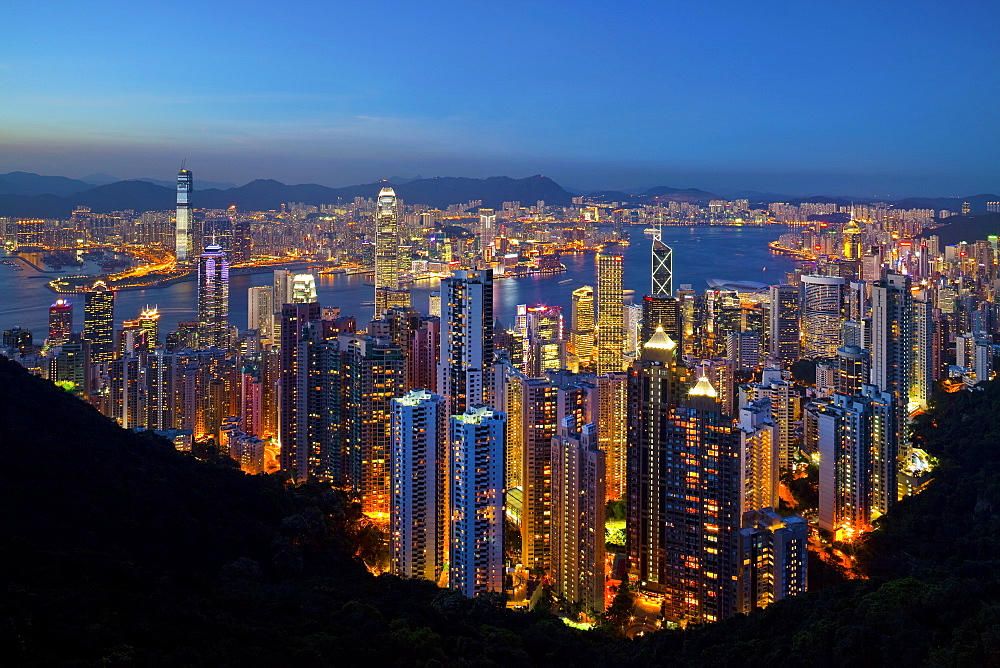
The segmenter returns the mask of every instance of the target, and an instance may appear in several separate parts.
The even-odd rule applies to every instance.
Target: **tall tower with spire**
[[[177,187],[175,241],[176,258],[178,262],[186,262],[190,256],[191,248],[191,206],[189,198],[190,193],[193,189],[193,173],[183,167],[178,174]]]
[[[399,289],[398,251],[399,247],[397,199],[394,190],[386,184],[379,193],[376,206],[375,267],[374,283],[375,287],[375,319],[380,318],[389,307],[390,293]]]

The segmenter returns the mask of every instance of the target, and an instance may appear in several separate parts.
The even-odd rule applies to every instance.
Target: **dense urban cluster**
[[[714,622],[804,592],[808,587],[807,552],[866,533],[904,497],[920,492],[930,477],[934,461],[911,441],[909,423],[928,406],[933,392],[970,389],[993,376],[994,337],[999,335],[997,237],[949,246],[927,231],[945,212],[874,205],[778,204],[754,210],[746,200],[698,205],[675,201],[631,207],[580,198],[570,207],[505,205],[496,211],[471,201],[444,211],[402,204],[388,184],[372,199],[315,207],[293,203],[276,212],[194,211],[190,170],[179,174],[177,212],[99,215],[81,209],[68,221],[6,220],[7,245],[36,255],[86,246],[169,248],[172,256],[165,273],[197,273],[197,319],[161,333],[155,307],[119,324],[115,319],[115,276],[76,283],[84,298],[83,332],[74,332],[73,297],[59,298],[49,311],[49,330],[42,346],[20,327],[3,330],[2,352],[134,430],[153,430],[196,457],[229,459],[247,474],[283,472],[296,484],[319,479],[358,497],[367,520],[385,534],[385,549],[366,560],[370,570],[429,580],[469,596],[504,591],[512,607],[558,606],[568,618],[590,624],[631,590],[638,600],[626,627],[637,633],[672,624]],[[661,225],[768,223],[797,224],[771,247],[801,258],[798,268],[775,285],[724,281],[703,292],[673,281],[673,250],[662,240]],[[229,322],[229,272],[302,259],[326,262],[322,271],[357,271],[372,275],[375,318],[367,324],[318,299],[314,274],[275,268],[270,286],[249,288],[246,329]],[[494,317],[493,281],[525,273],[562,271],[558,253],[595,253],[596,286],[573,286],[569,318],[560,307],[524,304],[509,329]],[[644,225],[653,236],[649,292],[636,304],[625,304],[622,253],[627,225]],[[442,285],[423,310],[411,302],[410,283],[438,275]],[[819,497],[813,507],[788,493],[793,480],[814,481]]]

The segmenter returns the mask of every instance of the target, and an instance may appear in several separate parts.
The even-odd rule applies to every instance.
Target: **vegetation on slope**
[[[987,384],[984,391],[941,396],[939,409],[918,419],[916,434],[923,447],[942,460],[934,481],[922,495],[904,501],[858,549],[872,579],[841,584],[713,625],[688,631],[663,631],[635,641],[617,640],[609,630],[586,633],[570,629],[550,615],[507,612],[496,595],[469,600],[425,582],[370,576],[358,561],[358,508],[337,492],[312,484],[288,490],[274,477],[251,477],[174,452],[164,442],[127,433],[86,405],[0,357],[0,497],[8,520],[0,544],[6,563],[0,607],[0,646],[8,665],[38,663],[192,665],[358,665],[652,665],[841,665],[882,663],[920,665],[1000,664],[1000,518],[1000,425],[1000,386]]]

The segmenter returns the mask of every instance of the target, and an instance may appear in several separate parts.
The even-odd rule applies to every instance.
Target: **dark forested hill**
[[[0,659],[7,665],[445,665],[713,666],[997,665],[1000,661],[1000,426],[1000,386],[939,397],[940,407],[918,419],[917,440],[942,461],[927,492],[902,503],[857,550],[872,580],[855,580],[700,629],[660,632],[636,641],[618,640],[606,631],[576,632],[548,614],[507,612],[496,596],[469,600],[425,582],[370,576],[354,554],[367,548],[358,507],[339,493],[315,484],[289,489],[272,476],[249,477],[231,468],[194,460],[156,439],[126,432],[82,402],[0,357],[0,494],[5,520],[0,545],[4,565],[0,587]]]

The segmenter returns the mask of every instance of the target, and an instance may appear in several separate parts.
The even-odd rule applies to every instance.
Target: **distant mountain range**
[[[76,206],[87,206],[97,213],[121,210],[149,211],[171,209],[175,204],[174,183],[150,179],[107,181],[116,178],[102,174],[93,174],[81,180],[23,172],[0,173],[0,216],[59,218],[68,217]],[[530,205],[541,199],[550,205],[567,206],[576,195],[547,177],[538,175],[520,179],[501,176],[480,179],[460,177],[407,178],[393,177],[389,181],[405,203],[443,208],[451,204],[480,200],[485,207],[499,208],[508,200]],[[235,205],[242,210],[277,210],[282,203],[301,202],[312,205],[350,202],[357,197],[374,198],[383,184],[372,183],[336,188],[312,184],[287,185],[274,180],[260,179],[238,187],[223,183],[196,181],[192,201],[195,207],[214,209]],[[630,206],[661,204],[672,201],[702,205],[727,197],[695,188],[682,189],[660,186],[633,194],[622,191],[597,191],[586,194],[592,201]],[[901,208],[929,208],[959,212],[964,201],[970,203],[972,214],[985,213],[986,202],[1000,200],[996,194],[982,194],[961,198],[911,198],[894,203]],[[773,193],[748,193],[751,204],[829,202],[844,206],[868,200],[821,196],[791,197]]]

